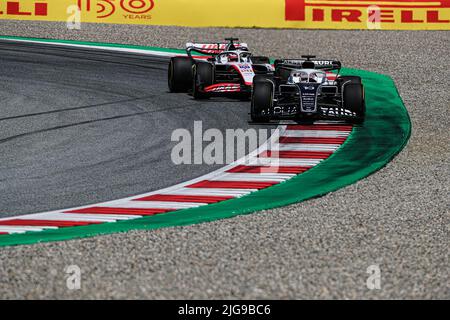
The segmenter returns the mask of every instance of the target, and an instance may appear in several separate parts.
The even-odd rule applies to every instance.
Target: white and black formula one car
[[[352,123],[363,123],[365,115],[365,107],[364,88],[360,77],[339,75],[341,62],[334,60],[313,59],[316,57],[307,55],[299,59],[286,59],[274,60],[275,76],[265,75],[256,75],[254,79],[250,116],[253,122],[268,122],[272,120],[291,119],[299,121],[318,120],[342,120]]]
[[[254,56],[249,52],[247,44],[243,43],[239,43],[237,38],[228,38],[222,43],[187,43],[186,48],[187,56],[182,56],[172,57],[169,63],[168,74],[168,84],[171,92],[187,92],[192,94],[195,99],[207,98],[212,95],[227,94],[237,94],[249,97],[252,91],[253,79],[255,75],[273,75],[274,68],[270,63],[269,58],[260,56]]]

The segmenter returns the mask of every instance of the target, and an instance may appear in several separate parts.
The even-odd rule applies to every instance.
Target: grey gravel
[[[59,23],[22,23],[1,21],[0,34],[106,41],[177,47],[192,39],[216,40],[234,34],[249,43],[255,52],[272,56],[294,56],[310,52],[325,57],[334,56],[340,58],[346,66],[385,73],[393,77],[410,114],[413,125],[413,134],[406,149],[382,170],[357,183],[321,198],[286,207],[204,224],[151,231],[137,231],[72,241],[0,249],[0,298],[53,298],[60,299],[83,298],[241,298],[300,299],[304,298],[375,299],[450,299],[449,240],[450,225],[449,110],[449,32],[405,31],[339,31],[194,29],[190,28],[84,25],[81,31],[68,31]],[[82,270],[82,290],[71,291],[66,288],[64,266],[78,264]],[[367,266],[378,263],[382,275],[380,291],[366,288]]]

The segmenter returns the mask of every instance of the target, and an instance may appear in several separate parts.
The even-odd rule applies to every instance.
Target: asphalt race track
[[[162,27],[112,26],[84,24],[81,31],[68,31],[62,23],[23,23],[2,21],[0,34],[126,43],[178,48],[191,39],[215,40],[234,35],[246,41],[258,54],[295,57],[298,53],[314,53],[321,57],[339,57],[345,66],[388,74],[393,78],[411,117],[413,132],[408,146],[382,170],[357,183],[322,197],[286,207],[209,223],[150,231],[136,231],[71,241],[0,248],[0,298],[261,298],[367,298],[449,298],[449,195],[450,190],[449,107],[448,32],[330,31],[227,29],[201,29]],[[167,150],[168,132],[178,126],[192,127],[192,119],[203,119],[213,127],[247,127],[246,109],[240,101],[193,102],[187,95],[167,95],[164,66],[149,58],[73,52],[54,50],[53,55],[33,53],[31,46],[19,53],[1,43],[0,71],[2,108],[1,118],[87,106],[82,109],[0,121],[0,139],[38,131],[33,134],[0,143],[1,188],[0,203],[5,204],[8,214],[19,214],[106,200],[147,191],[207,172],[213,168],[191,166],[190,171],[164,166],[173,176],[164,173],[165,181],[155,178]],[[79,265],[83,274],[81,291],[69,291],[66,286],[64,268],[73,264]],[[379,263],[382,277],[380,290],[369,290],[366,285],[367,267]],[[104,120],[48,131],[41,130],[100,119]],[[46,101],[42,89],[55,88],[50,96],[59,98]],[[127,150],[113,148],[125,142],[130,146]],[[84,80],[77,84],[69,80],[75,77]],[[170,109],[156,113],[157,108]],[[4,171],[14,175],[6,178]],[[221,126],[223,117],[228,121]]]
[[[164,188],[196,177],[212,171],[215,166],[203,165],[174,165],[170,157],[172,148],[176,143],[171,141],[171,134],[177,128],[188,128],[192,133],[194,120],[202,120],[204,129],[248,128],[248,106],[237,100],[221,98],[205,101],[195,101],[185,94],[169,94],[167,86],[167,58],[73,48],[66,48],[44,45],[0,42],[1,63],[0,67],[1,81],[5,84],[0,90],[2,105],[0,140],[1,185],[0,189],[1,217],[59,209],[112,200]]]

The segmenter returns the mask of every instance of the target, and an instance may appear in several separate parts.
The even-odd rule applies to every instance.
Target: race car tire
[[[362,82],[360,77],[358,76],[340,76],[335,80],[337,81],[339,86],[341,86],[349,81],[351,82],[349,83],[354,83],[361,84]]]
[[[172,57],[169,62],[168,75],[168,84],[170,92],[188,92],[192,85],[192,60],[188,57]]]
[[[274,80],[274,76],[272,75],[267,74],[263,74],[261,75],[255,75],[253,79],[253,84],[263,82],[267,82],[267,80],[271,80],[272,81]]]
[[[212,64],[208,63],[196,63],[192,69],[193,79],[194,79],[192,87],[192,94],[195,99],[204,99],[209,98],[209,94],[204,92],[203,89],[213,84],[214,82],[214,68]]]
[[[251,103],[251,110],[250,114],[252,122],[267,122],[271,119],[269,115],[263,115],[262,112],[264,110],[271,110],[273,103],[273,85],[270,81],[261,79],[256,79],[253,84],[253,89]]]
[[[357,115],[353,119],[349,120],[354,123],[363,123],[365,116],[365,106],[364,89],[362,83],[348,83],[344,85],[343,98],[343,102],[344,108],[353,112]]]

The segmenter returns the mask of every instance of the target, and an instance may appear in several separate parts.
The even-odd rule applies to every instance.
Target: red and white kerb
[[[48,229],[84,226],[95,224],[109,223],[165,213],[189,208],[193,208],[244,196],[256,191],[276,185],[308,170],[325,160],[337,150],[345,141],[352,130],[352,125],[320,124],[312,125],[289,125],[279,127],[279,140],[267,143],[247,156],[245,161],[239,160],[218,170],[199,178],[160,190],[128,198],[103,203],[81,207],[34,214],[30,214],[0,219],[0,234],[18,234],[28,232],[37,232]]]

